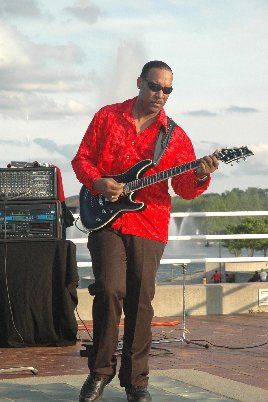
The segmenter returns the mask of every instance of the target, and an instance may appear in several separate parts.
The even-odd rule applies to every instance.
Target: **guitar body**
[[[83,185],[80,191],[79,199],[80,205],[80,216],[83,226],[92,231],[97,230],[105,226],[121,213],[141,210],[144,206],[144,203],[134,201],[134,191],[126,195],[122,195],[115,203],[108,200],[102,195],[93,196],[89,190]],[[110,176],[119,183],[127,183],[138,179],[140,175],[150,168],[152,165],[152,160],[148,159],[139,162],[133,166],[127,171],[119,175]]]
[[[148,159],[139,162],[133,166],[127,171],[119,175],[110,177],[120,183],[124,183],[124,189],[125,195],[120,196],[116,202],[112,202],[108,200],[102,195],[93,196],[87,188],[83,185],[80,191],[80,217],[83,225],[91,231],[97,230],[105,226],[121,213],[141,210],[145,205],[141,202],[134,202],[135,191],[154,184],[160,181],[165,180],[186,172],[197,168],[200,163],[200,159],[153,174],[140,178],[141,175],[153,165],[152,160]],[[254,153],[245,146],[238,148],[224,148],[218,151],[216,155],[217,159],[227,164],[242,158],[245,159]]]

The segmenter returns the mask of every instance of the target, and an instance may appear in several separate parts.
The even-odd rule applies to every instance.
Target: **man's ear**
[[[140,76],[137,80],[137,88],[140,89],[141,89],[143,80],[142,79]]]

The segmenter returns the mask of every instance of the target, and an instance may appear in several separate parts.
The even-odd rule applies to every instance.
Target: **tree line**
[[[235,188],[230,191],[226,191],[220,194],[214,193],[203,194],[197,198],[192,200],[184,200],[178,197],[172,197],[172,212],[196,212],[209,211],[213,212],[236,211],[251,211],[268,210],[268,189],[263,189],[251,187],[245,190]],[[195,224],[201,234],[238,234],[242,233],[247,234],[261,233],[268,234],[268,215],[261,217],[207,217],[195,218]],[[240,239],[236,240],[226,240],[222,242],[223,246],[228,248],[229,251],[237,256],[241,255],[242,250],[246,249],[249,256],[253,256],[255,250],[262,250],[265,256],[267,256],[268,244],[268,239]]]

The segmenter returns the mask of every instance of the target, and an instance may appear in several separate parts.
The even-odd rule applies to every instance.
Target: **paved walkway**
[[[205,377],[202,372],[191,370],[170,370],[166,372],[152,372],[150,379],[150,384],[149,389],[154,402],[201,401],[231,401],[264,402],[268,400],[268,391],[254,387],[228,380],[227,381],[216,376],[210,375]],[[75,375],[71,376],[47,377],[33,377],[25,379],[12,379],[0,381],[0,402],[14,401],[27,402],[31,401],[38,402],[53,401],[57,402],[62,401],[68,402],[75,401],[77,402],[80,389],[85,377],[80,375]],[[125,391],[120,386],[118,380],[114,379],[111,384],[106,387],[101,401],[106,402],[126,401]],[[182,377],[184,381],[178,379]]]
[[[25,385],[25,381],[15,382],[4,382],[0,383],[0,401],[39,401],[77,401],[82,381],[82,377],[72,376],[73,377],[59,379],[51,378],[47,378],[44,383],[40,384],[38,380],[27,381]],[[154,402],[196,401],[194,400],[222,401],[231,401],[231,399],[226,398],[198,387],[192,386],[185,383],[166,376],[160,376],[152,375],[150,382],[150,392]],[[125,391],[120,388],[118,381],[114,381],[105,389],[102,402],[122,401],[126,401]]]
[[[187,317],[187,329],[191,332],[187,335],[191,340],[195,339],[204,344],[208,341],[209,349],[192,344],[188,345],[184,342],[175,342],[167,344],[155,344],[150,359],[150,384],[149,388],[154,402],[191,401],[228,401],[232,400],[248,402],[264,402],[268,401],[268,317],[267,313],[253,314],[255,315]],[[82,344],[87,337],[86,331],[79,331],[81,340],[75,345],[67,347],[50,347],[0,348],[0,368],[6,368],[22,366],[32,366],[38,370],[38,375],[34,375],[29,371],[11,374],[0,374],[0,402],[7,401],[19,401],[23,402],[36,401],[78,401],[79,390],[88,373],[86,357],[81,357]],[[119,386],[118,380],[116,377],[105,390],[102,402],[126,401],[125,393]],[[176,327],[153,327],[153,337],[154,341],[161,339],[180,339],[181,331],[178,324]],[[161,321],[168,321],[170,318],[161,318]],[[170,320],[177,319],[173,316]]]

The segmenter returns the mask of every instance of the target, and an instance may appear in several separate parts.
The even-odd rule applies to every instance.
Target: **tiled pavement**
[[[64,402],[78,401],[79,391],[82,383],[81,381],[83,377],[78,378],[73,378],[65,379],[66,382],[36,384],[23,384],[4,382],[0,383],[0,402],[14,401],[27,402],[32,401],[39,402],[51,401]],[[183,382],[166,377],[162,376],[153,376],[151,377],[149,390],[154,402],[161,402],[194,401],[198,400],[223,402],[232,400],[219,395],[205,390],[201,388],[189,385]],[[125,391],[119,385],[118,381],[114,380],[111,385],[107,386],[102,397],[101,401],[106,402],[115,402],[126,401]]]
[[[189,330],[189,338],[210,341],[209,350],[192,344],[178,343],[157,345],[158,349],[153,349],[150,359],[150,389],[154,402],[189,401],[234,400],[248,402],[264,402],[268,401],[268,318],[268,313],[253,314],[232,316],[209,316],[187,317],[186,323]],[[80,388],[87,375],[87,359],[80,356],[81,340],[76,345],[65,347],[48,347],[0,348],[0,368],[6,368],[20,366],[32,366],[38,369],[38,376],[28,372],[0,375],[0,402],[10,401],[77,401]],[[104,392],[103,402],[126,401],[125,394],[119,386],[118,380],[114,379]],[[181,334],[179,327],[175,328],[165,327],[153,327],[153,340],[173,337],[178,338]],[[80,338],[84,339],[87,335],[85,331],[79,331]],[[168,321],[170,318],[162,318],[161,321]],[[161,350],[160,347],[169,351]],[[252,347],[263,344],[259,347]]]

